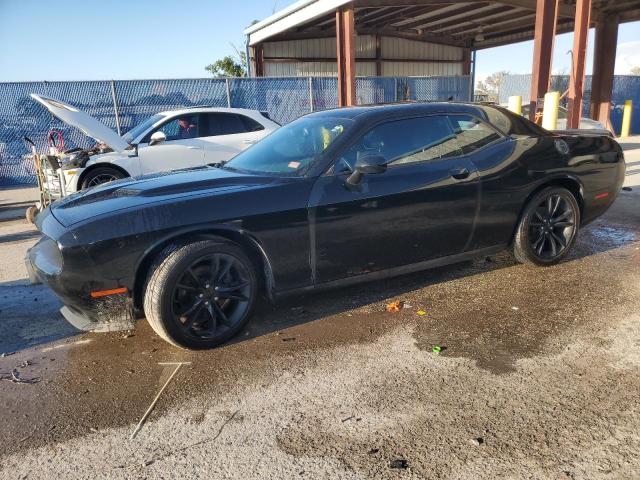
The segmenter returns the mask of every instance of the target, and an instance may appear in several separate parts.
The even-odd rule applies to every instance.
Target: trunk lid
[[[62,121],[80,130],[86,135],[94,139],[99,142],[103,142],[117,152],[122,153],[130,146],[128,142],[111,129],[93,117],[69,104],[45,96],[32,93],[30,96],[36,101],[45,107],[49,112]]]

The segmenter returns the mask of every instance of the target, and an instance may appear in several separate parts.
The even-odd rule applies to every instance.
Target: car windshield
[[[155,114],[148,118],[143,122],[139,124],[122,136],[126,141],[130,143],[137,138],[146,131],[153,125],[164,118],[164,116],[159,114]]]
[[[287,176],[302,176],[314,162],[353,122],[348,119],[321,116],[302,118],[280,128],[250,148],[241,153],[224,165],[224,169],[234,170],[251,173],[268,174]]]

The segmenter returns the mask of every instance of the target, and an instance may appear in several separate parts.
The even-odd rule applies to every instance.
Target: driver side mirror
[[[166,136],[163,132],[159,131],[156,131],[151,135],[149,143],[149,147],[160,143],[166,141]]]
[[[346,179],[347,186],[353,187],[359,185],[362,180],[362,177],[366,174],[377,174],[384,173],[387,169],[387,162],[383,155],[377,154],[367,154],[357,159],[354,172]]]

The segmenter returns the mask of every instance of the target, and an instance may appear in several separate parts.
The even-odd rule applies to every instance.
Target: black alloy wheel
[[[182,348],[197,349],[211,348],[229,339],[238,333],[250,319],[257,296],[258,284],[253,263],[239,246],[225,239],[216,239],[198,241],[184,245],[169,245],[158,257],[151,267],[144,295],[144,312],[149,323],[158,335],[169,342]]]
[[[242,320],[249,307],[251,285],[247,270],[239,260],[231,255],[220,253],[216,253],[196,260],[186,269],[175,285],[172,295],[172,311],[176,324],[180,326],[186,334],[201,339],[210,339],[232,329]]]
[[[518,261],[525,263],[533,263],[539,265],[551,265],[560,261],[569,251],[575,241],[580,223],[580,208],[573,194],[564,188],[558,187],[551,187],[543,190],[534,196],[526,207],[517,230],[514,245],[514,253]]]
[[[104,173],[93,177],[87,184],[87,188],[105,183],[115,180],[119,178],[115,174],[109,173]]]
[[[533,212],[534,216],[529,222],[529,239],[531,248],[539,257],[551,259],[561,254],[568,245],[573,237],[576,229],[575,218],[576,217],[573,205],[559,194],[554,194],[546,197]]]

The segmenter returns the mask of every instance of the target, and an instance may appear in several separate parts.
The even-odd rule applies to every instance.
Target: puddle
[[[602,225],[599,225],[584,231],[584,233],[592,235],[597,242],[614,248],[623,246],[636,240],[636,232],[631,230],[622,228]]]

